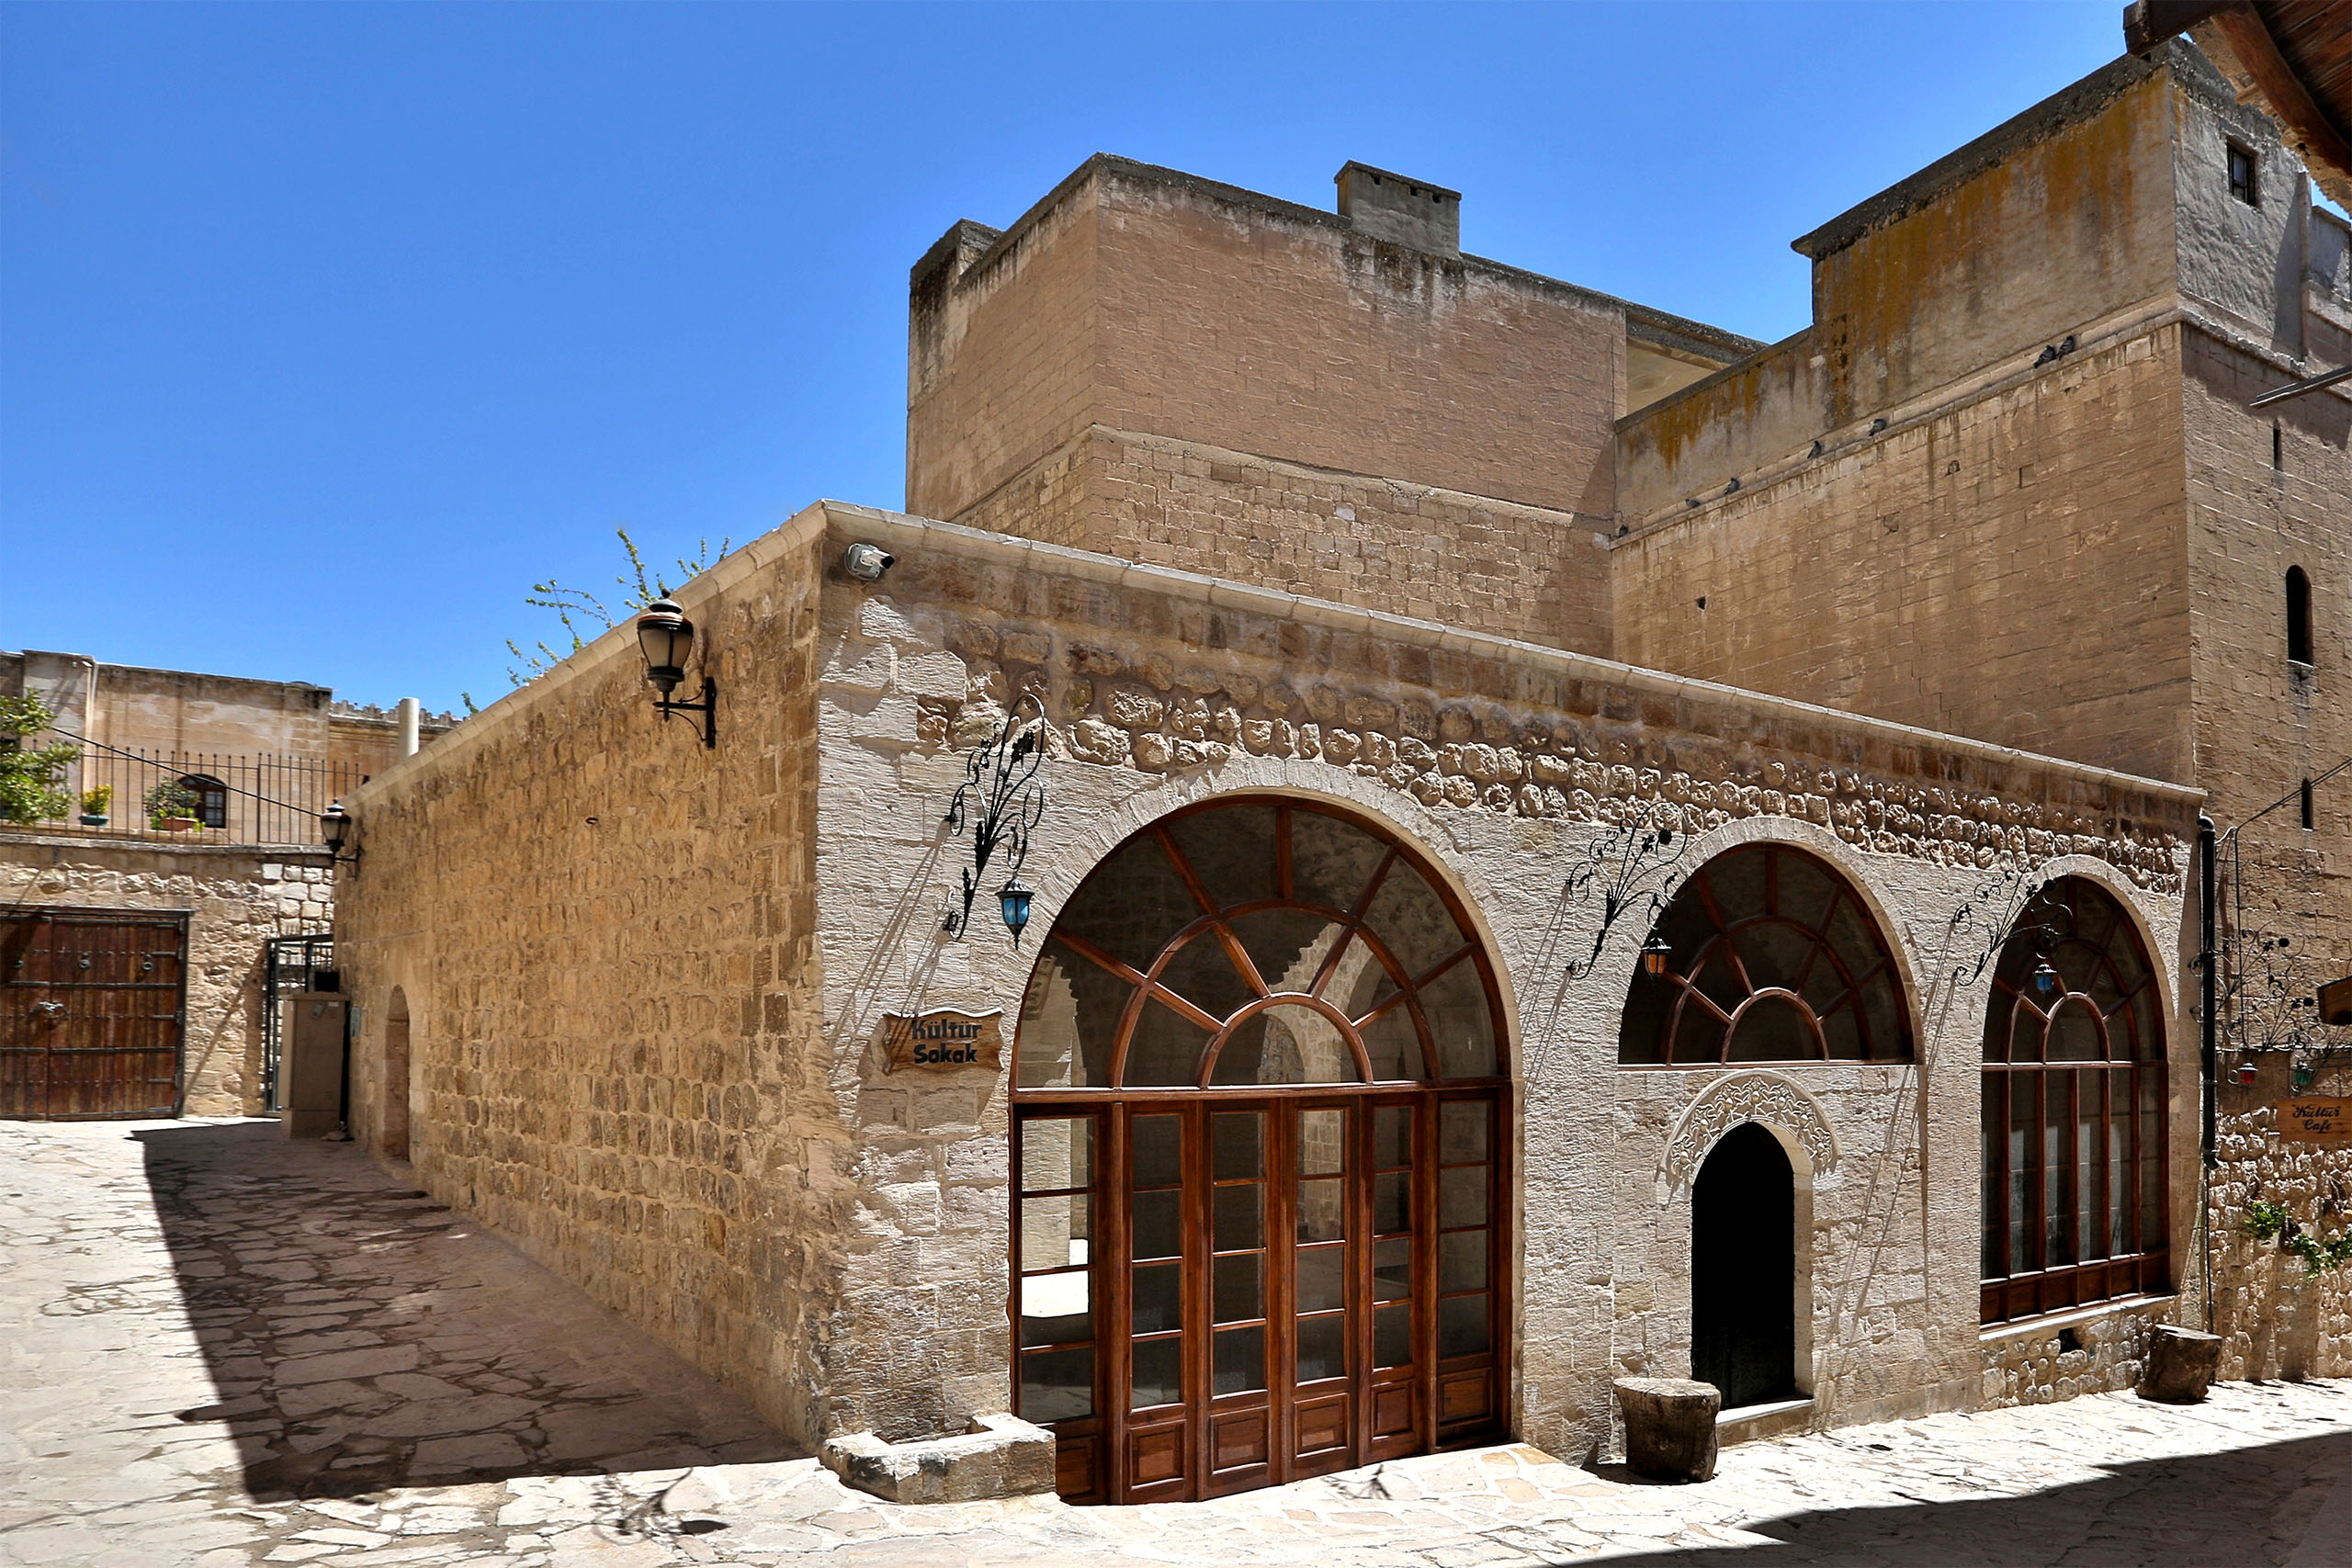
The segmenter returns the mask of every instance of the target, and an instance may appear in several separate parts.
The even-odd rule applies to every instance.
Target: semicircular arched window
[[[1055,919],[1025,995],[1016,1042],[1016,1088],[1226,1088],[1480,1078],[1498,1074],[1498,991],[1482,945],[1437,874],[1404,845],[1351,817],[1305,801],[1217,802],[1170,817],[1130,838],[1089,875]]]
[[[1779,845],[1749,845],[1718,854],[1682,883],[1653,931],[1672,948],[1663,975],[1636,971],[1621,1026],[1620,1065],[1642,1066],[1828,1061],[1900,1061],[1913,1056],[1912,1031],[1893,959],[1876,923],[1847,882],[1825,863],[1799,850]]]
[[[2085,877],[2060,877],[2035,893],[2003,944],[1990,990],[1984,1042],[1982,1313],[1986,1323],[2012,1320],[2167,1287],[2164,1032],[2154,971],[2136,927],[2111,894]]]

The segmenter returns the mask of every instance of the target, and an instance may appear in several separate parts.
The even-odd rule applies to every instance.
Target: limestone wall
[[[715,753],[653,720],[632,648],[612,637],[367,787],[354,803],[368,859],[343,896],[338,954],[363,1007],[359,1123],[380,1128],[384,1007],[399,985],[411,1012],[417,1176],[759,1398],[789,1432],[926,1437],[1011,1403],[1006,1074],[974,1067],[888,1073],[881,1015],[944,1005],[1016,1017],[1035,945],[1014,949],[985,904],[964,939],[940,930],[966,848],[942,822],[966,760],[1024,692],[1048,714],[1050,810],[1026,866],[1039,932],[1108,849],[1163,812],[1220,792],[1272,791],[1331,798],[1388,823],[1451,877],[1498,959],[1516,1066],[1513,1429],[1566,1454],[1606,1450],[1611,1372],[1688,1365],[1688,1213],[1668,1133],[1724,1074],[1620,1071],[1616,1021],[1643,931],[1614,930],[1593,973],[1570,985],[1566,965],[1592,949],[1599,901],[1564,892],[1566,878],[1640,802],[1668,807],[1694,861],[1760,837],[1798,843],[1845,871],[1883,917],[1924,1048],[1908,1066],[1793,1068],[1826,1127],[1806,1222],[1815,1418],[1826,1424],[1976,1401],[1976,1099],[1984,982],[1966,974],[1998,894],[2025,875],[2073,869],[2103,879],[2143,920],[2154,950],[2177,946],[2189,793],[1552,651],[877,513],[828,504],[688,585],[725,693]],[[825,565],[861,537],[899,557],[881,584],[854,585]],[[2175,1122],[2195,1103],[2175,1032]]]
[[[107,843],[84,837],[0,831],[0,908],[62,907],[184,911],[190,913],[183,1057],[184,1112],[194,1117],[257,1114],[263,1111],[263,986],[267,938],[326,932],[334,893],[322,857],[287,857],[281,850],[257,851],[238,847]]]
[[[1616,1023],[1642,931],[1616,931],[1596,972],[1570,986],[1564,966],[1590,950],[1598,909],[1563,892],[1566,876],[1638,802],[1665,802],[1698,842],[1691,861],[1760,837],[1797,843],[1842,868],[1879,909],[1902,961],[1923,1050],[1915,1065],[1796,1068],[1839,1151],[1807,1199],[1814,1419],[1825,1425],[1977,1404],[1984,1392],[1977,1313],[1977,1105],[1984,981],[1960,977],[1992,937],[1982,897],[2020,870],[2096,874],[2138,912],[2153,952],[2177,948],[2191,795],[1684,682],[1013,543],[837,507],[834,542],[872,536],[900,562],[880,586],[826,599],[818,885],[831,909],[821,937],[837,1100],[858,1107],[863,1230],[844,1275],[844,1341],[894,1346],[892,1325],[921,1325],[930,1355],[865,1359],[856,1403],[907,1416],[933,1404],[953,1418],[1010,1399],[1003,1083],[977,1071],[908,1084],[881,1074],[872,1050],[882,1012],[940,1005],[1016,1016],[1030,962],[985,915],[964,942],[936,930],[962,852],[938,821],[962,773],[962,750],[985,739],[1020,693],[1036,694],[1052,721],[1051,807],[1023,877],[1037,888],[1036,931],[1110,848],[1158,815],[1217,793],[1268,790],[1339,800],[1383,820],[1443,867],[1487,934],[1505,981],[1520,1077],[1514,1430],[1566,1455],[1608,1449],[1610,1375],[1688,1370],[1689,1195],[1664,1174],[1669,1130],[1724,1073],[1621,1071]],[[2194,1039],[2176,1025],[2170,1034],[2173,1119],[2194,1118]],[[2177,1236],[2194,1213],[2193,1144],[2173,1172]],[[2165,1301],[2158,1311],[2194,1321],[2194,1302]]]
[[[1588,542],[1615,510],[1612,421],[1627,403],[1629,320],[1679,359],[1645,346],[1644,397],[1666,381],[1751,347],[1746,341],[1506,266],[1374,242],[1338,216],[1119,159],[1095,158],[1004,233],[961,224],[916,268],[910,309],[908,507],[920,513],[1125,557],[1589,651],[1609,651],[1607,562]]]
[[[2124,328],[2042,369],[2020,365],[1994,385],[1814,459],[1798,447],[1783,468],[1688,510],[1678,506],[1612,547],[1618,654],[1627,660],[2154,776],[2188,777],[2189,588],[2180,461],[2180,328]]]
[[[395,987],[410,1010],[411,1152],[417,1179],[752,1396],[787,1435],[812,1444],[822,1430],[837,1357],[831,1311],[854,1194],[847,1179],[851,1140],[828,1100],[813,970],[814,653],[818,568],[807,530],[759,539],[681,592],[720,689],[716,750],[684,722],[662,723],[627,626],[378,777],[350,801],[365,858],[338,908],[338,958],[362,1014],[355,1069],[356,1120],[363,1138],[380,1144],[386,1092],[385,1021]]]
[[[2268,994],[2273,972],[2300,992],[2352,972],[2352,774],[2315,786],[2312,828],[2302,828],[2297,787],[2352,753],[2352,398],[2321,392],[2256,413],[2244,405],[2260,391],[2292,378],[2283,356],[2204,332],[2189,337],[2183,397],[2198,613],[2193,620],[2199,767],[2220,827],[2241,829],[2224,864],[2225,987],[2242,983],[2248,996],[2224,1014],[2217,1154],[2211,1217],[2216,1331],[2224,1337],[2224,1376],[2341,1375],[2352,1371],[2352,1311],[2342,1270],[2316,1279],[2299,1259],[2241,1234],[2245,1204],[2256,1197],[2286,1205],[2303,1227],[2331,1237],[2352,1228],[2352,1150],[2280,1145],[2270,1108],[2292,1090],[2293,1049],[2236,1053],[2290,1018]],[[2300,670],[2287,660],[2284,577],[2298,565],[2311,577],[2314,663]],[[2304,1026],[2302,1059],[2347,1046],[2347,1032]],[[2311,1090],[2352,1093],[2352,1076],[2335,1066]],[[2267,962],[2258,950],[2262,938],[2285,934],[2294,946]],[[2249,1089],[2229,1080],[2241,1061],[2255,1066],[2259,1081]]]

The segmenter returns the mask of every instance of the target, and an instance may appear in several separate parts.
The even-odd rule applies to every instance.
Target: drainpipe
[[[2216,1129],[2218,999],[2217,879],[2217,832],[2211,817],[2200,812],[2198,829],[2199,874],[2199,1032],[2200,1150],[2199,1232],[2203,1233],[2199,1254],[2205,1327],[2211,1332],[2214,1310],[2211,1293],[2211,1187],[2217,1158]]]
[[[2200,813],[2199,825],[2200,942],[2199,962],[2200,991],[2200,1075],[2201,1100],[2200,1155],[2204,1168],[2210,1172],[2217,1163],[2216,1148],[2218,947],[2216,928],[2218,912],[2216,827],[2211,817]]]
[[[402,697],[397,705],[398,738],[398,757],[404,758],[414,755],[420,748],[420,705],[415,697]]]

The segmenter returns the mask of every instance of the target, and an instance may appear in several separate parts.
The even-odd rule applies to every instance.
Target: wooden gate
[[[169,912],[50,908],[0,915],[0,1119],[39,1120],[172,1117],[180,1111],[187,915]]]

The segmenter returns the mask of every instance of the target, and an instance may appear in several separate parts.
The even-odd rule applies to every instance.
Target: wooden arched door
[[[1074,893],[1046,938],[1026,994],[1015,1051],[1012,1256],[1016,1409],[1058,1434],[1063,1495],[1079,1501],[1136,1502],[1212,1496],[1492,1436],[1504,1424],[1506,1093],[1498,994],[1488,957],[1444,882],[1409,849],[1373,824],[1317,803],[1238,796],[1166,818],[1118,847]]]

